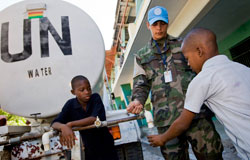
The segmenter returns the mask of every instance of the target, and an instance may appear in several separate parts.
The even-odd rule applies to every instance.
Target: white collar
[[[229,60],[227,56],[223,55],[219,55],[212,57],[205,61],[205,62],[202,67],[202,70],[206,68],[211,67],[215,65],[219,65],[217,64],[228,62],[228,60]]]

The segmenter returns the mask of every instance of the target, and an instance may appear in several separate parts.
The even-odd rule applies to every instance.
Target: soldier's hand
[[[159,146],[163,146],[165,143],[161,134],[157,135],[151,135],[147,136],[149,142],[151,146],[155,147]]]
[[[143,110],[143,105],[137,100],[135,100],[131,102],[130,103],[127,108],[127,112],[129,113],[138,114]]]

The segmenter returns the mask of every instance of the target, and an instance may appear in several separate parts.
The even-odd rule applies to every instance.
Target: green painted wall
[[[128,105],[131,99],[131,96],[132,92],[130,83],[126,84],[122,84],[121,87],[123,94],[126,106]]]
[[[126,109],[126,107],[124,101],[121,100],[121,97],[116,97],[115,99],[115,103],[116,107],[118,110],[121,109]]]
[[[238,28],[223,40],[219,42],[218,41],[219,53],[227,55],[230,59],[232,59],[229,49],[246,38],[250,36],[250,21],[249,21],[245,23]]]

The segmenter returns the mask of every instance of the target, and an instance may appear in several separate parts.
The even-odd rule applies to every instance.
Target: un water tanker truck
[[[59,143],[59,138],[57,133],[51,129],[50,123],[61,110],[66,100],[72,98],[70,82],[73,77],[77,75],[84,75],[89,79],[94,93],[98,92],[103,98],[106,110],[107,122],[104,123],[96,122],[97,126],[108,125],[113,135],[118,154],[120,159],[143,159],[140,140],[140,131],[136,120],[135,115],[127,114],[125,110],[112,110],[110,106],[109,92],[104,84],[104,76],[105,50],[102,36],[95,22],[81,9],[67,2],[59,0],[25,0],[14,4],[4,9],[0,13],[0,52],[1,56],[0,63],[0,103],[1,109],[12,114],[25,117],[32,123],[26,126],[4,126],[0,127],[0,159],[48,159],[52,160],[57,159],[84,159],[84,150],[78,133],[76,128],[76,133],[78,140],[71,151]],[[97,127],[93,125],[89,127]]]

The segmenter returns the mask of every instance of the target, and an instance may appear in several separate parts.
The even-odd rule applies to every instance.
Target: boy
[[[94,123],[98,115],[101,121],[106,120],[105,111],[101,98],[97,93],[92,94],[91,86],[87,78],[80,75],[73,78],[71,82],[72,89],[71,93],[77,97],[67,101],[58,117],[52,122],[52,127],[62,132],[60,137],[60,141],[62,145],[66,145],[68,148],[72,148],[75,143],[75,136],[73,130],[72,132],[72,127],[86,126]],[[107,126],[102,128],[98,128],[80,131],[81,136],[85,147],[85,160],[118,160],[117,154],[115,150],[113,137],[109,132]]]

